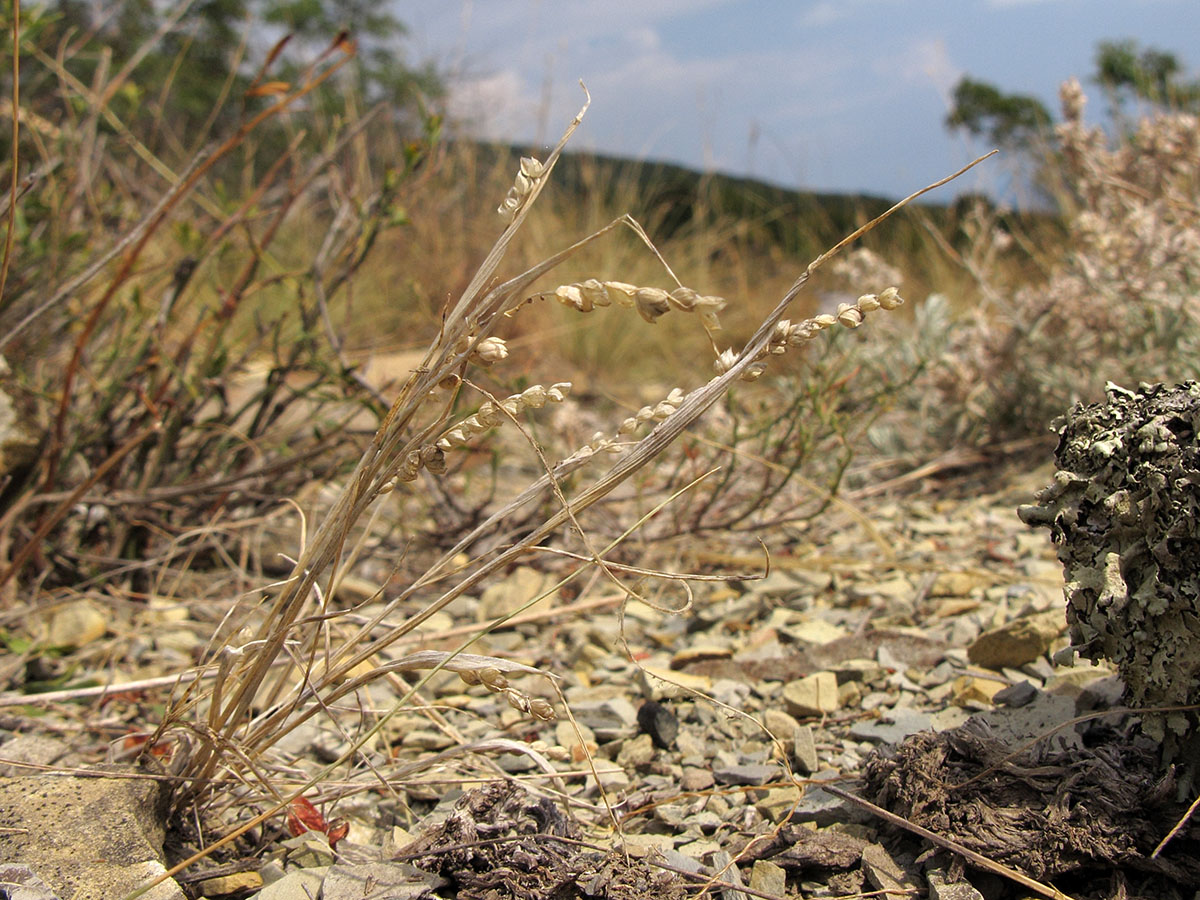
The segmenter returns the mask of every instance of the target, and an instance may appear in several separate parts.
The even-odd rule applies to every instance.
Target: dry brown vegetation
[[[847,482],[867,489],[945,455],[1036,436],[1072,399],[1097,397],[1105,381],[1172,379],[1194,375],[1200,248],[1196,119],[1159,113],[1113,145],[1084,122],[1077,86],[1063,89],[1067,120],[1060,130],[1066,235],[1050,248],[982,207],[950,230],[930,223],[922,246],[889,246],[885,227],[872,252],[848,251],[821,273],[762,239],[761,223],[705,214],[659,242],[654,226],[670,209],[640,209],[632,188],[556,192],[553,168],[565,141],[544,161],[501,167],[477,147],[439,142],[434,118],[418,133],[389,132],[373,109],[354,119],[306,124],[306,99],[353,51],[338,41],[295,81],[260,91],[232,129],[186,160],[155,152],[105,107],[130,73],[82,86],[62,76],[63,108],[84,110],[55,123],[25,116],[10,168],[0,334],[16,422],[0,501],[1,685],[10,696],[55,688],[90,703],[86,680],[119,686],[159,677],[171,694],[142,695],[125,720],[133,739],[98,729],[116,757],[154,750],[180,779],[176,807],[202,824],[195,849],[207,854],[326,784],[393,795],[411,770],[380,771],[361,762],[393,714],[418,704],[427,673],[448,669],[536,719],[563,713],[553,672],[469,651],[479,632],[407,653],[416,629],[520,560],[535,558],[583,605],[599,587],[639,598],[720,575],[675,572],[684,539],[765,540],[782,524],[820,516]],[[279,747],[288,734],[315,716],[333,723],[347,743],[324,767],[305,769]],[[147,636],[182,606],[208,633],[185,652],[159,654]],[[55,643],[54,615],[99,613],[109,640]],[[388,685],[395,702],[385,711],[369,699],[371,685]],[[822,308],[822,291],[851,292],[839,305]]]

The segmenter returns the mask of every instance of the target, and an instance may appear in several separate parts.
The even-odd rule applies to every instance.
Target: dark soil
[[[1014,748],[990,735],[985,726],[974,720],[962,727],[941,733],[925,732],[911,736],[890,754],[878,756],[866,765],[864,795],[884,808],[990,858],[1076,896],[1107,897],[1192,898],[1200,884],[1200,826],[1189,822],[1156,857],[1151,854],[1170,825],[1184,818],[1188,805],[1177,802],[1173,772],[1162,775],[1157,745],[1132,729],[1096,729],[1085,747],[1066,751],[1046,749],[1044,744]]]

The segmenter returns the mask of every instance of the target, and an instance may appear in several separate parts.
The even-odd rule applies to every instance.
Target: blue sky
[[[1033,94],[1057,112],[1057,85],[1072,75],[1079,76],[1090,94],[1089,120],[1103,120],[1105,101],[1088,81],[1098,41],[1129,38],[1177,54],[1192,75],[1200,64],[1200,2],[1193,0],[648,0],[392,0],[391,7],[410,30],[403,47],[410,63],[431,59],[451,75],[451,113],[476,136],[522,144],[553,144],[583,101],[578,80],[586,82],[594,102],[571,147],[751,176],[793,187],[899,196],[952,172],[983,149],[943,128],[951,90],[964,73],[1014,92]],[[1000,191],[1007,180],[1005,162],[995,162],[956,190]]]

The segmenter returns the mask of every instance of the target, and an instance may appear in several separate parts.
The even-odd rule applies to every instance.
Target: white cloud
[[[446,111],[451,120],[466,126],[473,136],[486,140],[509,140],[520,134],[528,133],[529,126],[536,114],[537,93],[530,91],[517,71],[509,69],[484,76],[456,79],[450,83],[446,104]]]
[[[823,0],[806,8],[799,18],[799,24],[805,27],[819,27],[832,24],[846,17],[850,12],[847,4],[841,4]]]
[[[948,47],[943,39],[932,37],[918,39],[908,44],[903,50],[899,58],[888,64],[895,66],[901,76],[910,82],[926,83],[931,84],[948,103],[953,89],[965,71],[952,60]]]

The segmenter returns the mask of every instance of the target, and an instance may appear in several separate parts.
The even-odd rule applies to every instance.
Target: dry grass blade
[[[778,346],[784,314],[817,268],[911,201],[967,170],[970,166],[911,195],[813,260],[735,358],[707,383],[685,395],[677,391],[649,421],[657,422],[649,433],[629,445],[614,465],[569,499],[561,488],[561,477],[585,464],[592,450],[553,464],[539,455],[544,475],[473,530],[357,630],[333,642],[326,633],[329,592],[337,577],[353,527],[377,499],[426,467],[432,472],[459,439],[444,427],[469,362],[477,363],[493,326],[519,293],[582,246],[624,223],[648,241],[638,225],[624,218],[493,288],[488,288],[508,246],[543,187],[566,142],[587,110],[585,103],[544,165],[523,159],[515,188],[500,210],[512,218],[471,281],[443,319],[439,334],[402,390],[339,495],[267,605],[239,614],[259,623],[220,653],[218,678],[209,698],[197,752],[186,762],[181,802],[195,801],[207,792],[219,768],[251,781],[257,775],[252,765],[283,735],[339,698],[387,673],[415,668],[448,669],[504,695],[512,705],[539,718],[554,715],[546,701],[531,700],[507,687],[506,675],[539,670],[463,653],[481,630],[454,652],[416,654],[380,665],[381,654],[447,605],[532,550],[569,523],[588,542],[576,517],[659,456],[752,367],[761,368],[770,348]],[[518,540],[483,559],[472,560],[434,600],[380,637],[376,629],[419,589],[427,589],[452,569],[449,560],[522,506],[552,489],[558,506]],[[286,797],[271,788],[269,809],[228,834],[209,851],[269,817],[348,760],[399,711],[430,676],[426,676],[334,761]],[[831,325],[857,326],[867,310],[881,307],[871,294],[873,304],[785,327],[803,330],[805,341]],[[523,395],[502,401],[486,393],[491,409],[489,423],[515,420]],[[160,732],[172,726],[202,698],[190,690],[169,713]],[[589,547],[588,561],[603,566],[603,556]],[[893,289],[882,308],[889,309],[900,303]],[[355,668],[370,660],[371,672],[359,674]],[[446,394],[435,393],[439,385],[450,387]],[[539,388],[539,407],[548,391]]]

